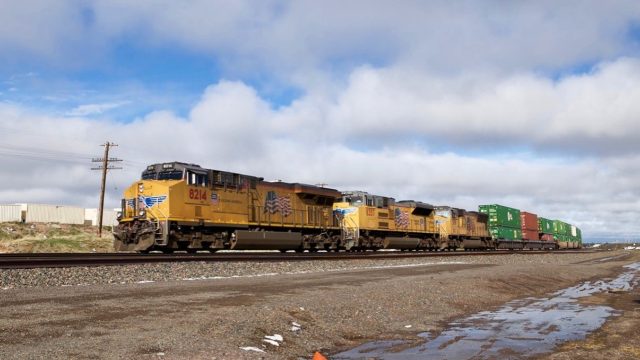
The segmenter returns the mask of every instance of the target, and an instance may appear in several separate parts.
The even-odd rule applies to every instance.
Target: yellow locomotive
[[[171,252],[176,249],[191,252],[202,250],[216,251],[222,249],[297,250],[336,249],[340,239],[339,227],[332,213],[333,201],[341,195],[337,190],[296,183],[269,182],[257,177],[222,171],[206,169],[194,164],[173,162],[150,165],[143,171],[141,179],[125,190],[119,224],[114,231],[114,243],[116,251],[133,251],[146,252],[152,250]]]
[[[435,248],[439,236],[433,220],[433,206],[425,203],[414,201],[402,201],[396,202],[393,198],[369,194],[361,191],[343,192],[341,199],[334,204],[334,211],[338,217],[342,233],[341,245],[348,250],[378,249],[383,248],[406,250],[411,250]]]
[[[487,249],[495,247],[495,243],[489,231],[488,222],[488,216],[478,212],[444,206],[439,206],[435,208],[435,220],[440,236],[439,249],[455,249],[459,248],[470,249]]]

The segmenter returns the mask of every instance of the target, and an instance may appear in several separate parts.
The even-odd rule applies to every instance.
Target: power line
[[[30,147],[23,147],[9,146],[5,144],[0,146],[0,152],[10,154],[17,154],[39,156],[55,157],[72,158],[76,158],[85,160],[91,158],[91,155],[72,152],[49,149],[45,149]]]
[[[0,157],[25,159],[26,160],[34,160],[51,161],[71,163],[86,164],[86,160],[91,160],[93,157],[87,154],[49,149],[30,147],[20,147],[4,144],[0,146]],[[124,165],[128,167],[136,167],[145,166],[145,164],[137,161],[129,160],[122,160]]]
[[[100,199],[98,218],[98,234],[100,238],[102,235],[103,211],[104,209],[104,199],[106,187],[106,177],[108,170],[122,169],[122,167],[116,167],[111,165],[111,163],[116,162],[121,162],[121,159],[113,158],[109,158],[109,153],[110,147],[118,146],[117,144],[111,143],[108,141],[100,146],[104,146],[105,149],[103,158],[96,158],[92,159],[92,162],[97,163],[102,163],[102,165],[98,167],[92,168],[92,170],[101,170],[102,172]]]

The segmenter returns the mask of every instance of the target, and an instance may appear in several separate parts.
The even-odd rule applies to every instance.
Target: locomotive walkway
[[[0,269],[18,269],[56,267],[98,266],[177,262],[271,262],[294,261],[325,260],[381,259],[391,259],[446,256],[508,255],[517,253],[530,254],[562,254],[583,253],[590,252],[583,250],[563,250],[547,251],[531,250],[527,251],[496,250],[492,251],[453,251],[419,252],[383,251],[375,252],[348,252],[334,253],[330,252],[304,253],[283,253],[267,252],[241,253],[237,252],[219,253],[214,254],[206,253],[189,254],[185,253],[163,254],[113,253],[40,253],[0,254]]]

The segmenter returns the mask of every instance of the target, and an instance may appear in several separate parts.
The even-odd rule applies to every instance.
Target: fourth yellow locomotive
[[[576,227],[558,220],[549,220],[518,210],[498,205],[481,205],[478,212],[442,206],[435,206],[417,201],[395,201],[392,197],[379,196],[357,191],[341,192],[333,189],[296,183],[268,182],[259,177],[203,168],[197,165],[177,162],[149,165],[140,178],[125,191],[119,223],[114,232],[116,250],[145,252],[156,250],[167,252],[178,250],[193,252],[200,250],[216,251],[226,249],[242,250],[319,251],[358,251],[384,249],[412,250],[497,249],[548,249],[581,247],[581,231]]]

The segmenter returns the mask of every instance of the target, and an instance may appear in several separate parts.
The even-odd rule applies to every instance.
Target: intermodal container
[[[569,235],[570,233],[570,228],[569,224],[566,223],[559,220],[554,220],[553,223],[554,230],[553,232],[554,234]]]
[[[0,222],[21,222],[21,205],[0,205]]]
[[[28,223],[49,223],[72,224],[77,224],[81,225],[84,224],[84,219],[85,213],[84,208],[69,206],[43,205],[36,204],[27,204],[26,221]]]
[[[524,230],[532,230],[536,232],[538,232],[538,216],[535,214],[523,211],[520,212],[521,225],[521,229]]]
[[[521,241],[522,237],[522,229],[517,229],[506,227],[501,227],[498,226],[490,228],[490,232],[493,237],[497,239],[501,239]]]
[[[553,234],[549,234],[543,233],[540,238],[541,240],[546,241],[554,241],[554,238]]]
[[[577,237],[577,227],[573,225],[570,225],[570,235],[573,237]]]
[[[538,229],[540,233],[549,234],[553,234],[554,230],[553,221],[546,218],[539,217],[538,220]]]
[[[554,234],[554,237],[558,244],[559,248],[565,249],[563,248],[568,248],[572,247],[571,243],[568,240],[568,236],[563,234]]]
[[[117,214],[121,209],[116,209],[112,210],[108,209],[104,209],[103,214],[103,220],[102,222],[103,226],[113,226],[118,225]],[[98,216],[98,209],[93,208],[85,209],[84,216],[84,221],[86,225],[98,226],[99,221]]]
[[[539,235],[538,230],[523,229],[522,232],[522,238],[523,240],[532,241],[539,241]]]
[[[520,210],[496,204],[490,205],[479,205],[479,212],[483,213],[488,215],[489,223],[489,227],[506,227],[520,230],[521,228]]]

